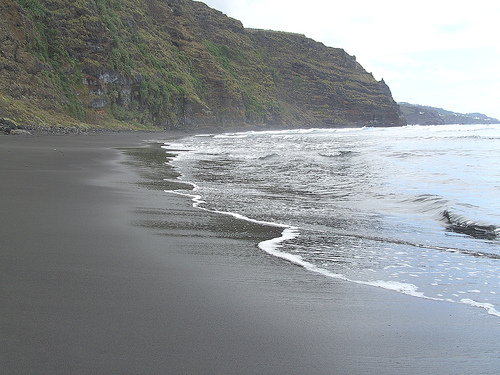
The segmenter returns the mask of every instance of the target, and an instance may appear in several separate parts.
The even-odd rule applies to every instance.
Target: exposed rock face
[[[357,63],[355,56],[350,56],[342,49],[326,47],[322,44],[299,34],[257,30],[248,30],[255,47],[262,55],[265,62],[271,69],[280,105],[287,113],[291,114],[295,124],[305,123],[310,125],[335,126],[340,124],[375,125],[403,125],[405,121],[392,97],[390,90],[383,80],[378,82]]]
[[[10,135],[31,135],[31,133],[29,131],[20,129],[15,129],[10,131]]]
[[[32,134],[28,131],[22,126],[18,126],[13,120],[6,118],[0,118],[0,132],[4,134],[17,135],[30,135]]]
[[[241,126],[249,124],[288,127],[296,126],[403,125],[405,121],[385,82],[378,82],[357,63],[354,57],[340,49],[330,48],[298,34],[244,29],[241,23],[202,3],[189,0],[83,0],[76,2],[65,0],[0,0],[0,10],[3,16],[0,20],[0,113],[32,126],[47,124],[70,124],[74,126],[81,122],[105,127],[118,121],[164,128],[181,128]]]

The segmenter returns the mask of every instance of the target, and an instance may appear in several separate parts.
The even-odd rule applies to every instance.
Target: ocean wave
[[[273,152],[274,153],[270,153],[254,154],[256,153],[248,154],[243,154],[245,155],[235,153],[229,155],[232,159],[233,162],[243,162],[250,163],[257,160],[262,161],[275,158],[279,155],[278,154]],[[253,165],[249,164],[248,165],[249,167],[253,167]]]
[[[357,233],[337,232],[336,234],[340,237],[346,237],[357,238],[363,240],[368,240],[388,244],[392,244],[409,246],[417,248],[433,250],[450,253],[457,253],[478,258],[496,259],[500,259],[500,254],[492,252],[480,251],[475,251],[457,247],[447,246],[441,246],[434,244],[428,244],[419,242],[415,242],[407,240],[388,237],[366,235]]]
[[[335,150],[337,151],[329,152],[319,152],[318,155],[323,157],[332,158],[344,157],[353,156],[359,153],[349,150]]]
[[[193,149],[193,153],[181,153],[172,163],[183,172],[183,179],[195,181],[200,186],[182,194],[192,199],[194,206],[203,209],[214,207],[261,219],[260,225],[273,221],[295,226],[280,225],[271,238],[257,245],[263,252],[324,276],[393,291],[418,297],[464,304],[484,309],[494,316],[499,307],[497,264],[500,258],[498,208],[495,192],[498,182],[496,171],[498,150],[495,141],[484,141],[500,136],[494,127],[456,125],[435,127],[342,129],[291,131],[247,132],[243,137],[189,139],[182,148]],[[246,220],[245,216],[212,210]]]
[[[215,135],[214,138],[229,138],[233,139],[236,138],[246,138],[250,135],[242,134],[223,134],[221,135]]]
[[[272,153],[264,155],[258,157],[257,159],[260,160],[265,160],[274,158],[278,156],[278,154],[276,153]]]
[[[408,125],[402,128],[405,129],[410,130],[414,129],[419,131],[425,129],[432,131],[438,132],[461,131],[466,131],[466,132],[482,130],[489,130],[491,129],[496,130],[500,129],[500,124],[450,124],[448,125]]]
[[[462,234],[479,239],[492,240],[496,240],[500,239],[500,227],[495,224],[476,221],[456,212],[452,207],[452,201],[438,195],[428,194],[420,194],[409,198],[403,199],[401,203],[409,203],[416,206],[416,212],[427,213],[440,220],[445,222],[447,231]],[[473,211],[476,207],[471,204],[459,204],[459,205]]]
[[[415,212],[426,213],[430,213],[435,216],[439,216],[450,204],[449,200],[441,196],[432,194],[418,194],[418,195],[407,197],[400,200],[399,202],[404,205],[409,204],[414,207]]]
[[[447,229],[453,232],[467,235],[476,238],[480,239],[495,240],[500,237],[500,228],[496,225],[477,222],[469,219],[461,215],[455,213],[449,210],[444,210],[442,213],[443,218],[447,223]]]

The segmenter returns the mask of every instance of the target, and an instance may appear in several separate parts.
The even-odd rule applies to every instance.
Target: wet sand
[[[500,325],[498,319],[471,307],[410,297],[381,289],[328,279],[263,253],[255,244],[260,240],[276,234],[276,230],[253,225],[231,218],[194,209],[188,199],[163,191],[158,171],[147,168],[149,158],[141,159],[115,148],[144,146],[147,139],[168,139],[172,134],[129,133],[93,135],[24,137],[0,136],[1,223],[0,230],[0,373],[11,374],[444,374],[497,374],[500,367]]]

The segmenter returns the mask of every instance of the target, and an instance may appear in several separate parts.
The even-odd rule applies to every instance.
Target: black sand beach
[[[410,297],[381,289],[328,279],[263,253],[255,244],[263,238],[276,235],[276,229],[259,227],[235,219],[194,209],[187,198],[163,192],[160,181],[147,181],[148,168],[117,148],[146,146],[146,139],[169,139],[169,134],[132,133],[70,136],[0,137],[1,220],[0,231],[0,373],[9,374],[498,374],[500,367],[500,325],[498,319],[471,307]]]

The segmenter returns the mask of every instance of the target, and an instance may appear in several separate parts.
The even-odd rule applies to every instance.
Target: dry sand
[[[499,319],[470,307],[415,298],[377,288],[331,280],[265,254],[255,246],[261,238],[275,235],[275,230],[250,226],[235,219],[194,209],[188,199],[161,191],[161,183],[148,184],[144,162],[125,163],[132,158],[113,147],[138,147],[146,139],[167,139],[171,134],[130,134],[24,137],[0,136],[1,221],[0,230],[0,373],[9,374],[498,374],[500,368]]]

